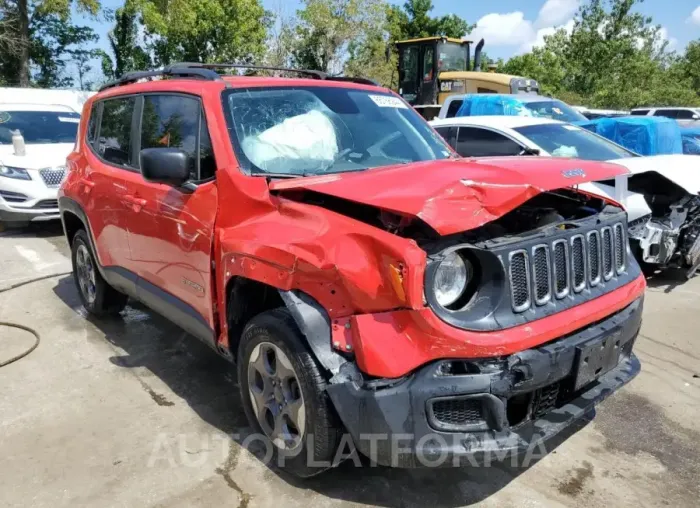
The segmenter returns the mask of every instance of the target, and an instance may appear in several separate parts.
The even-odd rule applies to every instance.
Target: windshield
[[[587,121],[586,117],[563,102],[556,100],[544,100],[546,101],[528,102],[523,102],[523,106],[532,112],[534,117],[542,117],[566,122]]]
[[[74,143],[80,119],[80,114],[71,112],[39,111],[6,111],[0,110],[0,144],[12,144],[12,131],[19,130],[24,138],[25,143],[30,144]]]
[[[636,155],[631,152],[589,131],[576,126],[563,124],[541,124],[515,128],[514,130],[527,138],[553,156],[578,158],[586,160],[603,161],[631,157]]]
[[[466,71],[466,64],[468,45],[461,45],[453,43],[440,43],[438,47],[439,56],[438,61],[438,67],[439,71]]]
[[[337,87],[284,87],[280,88],[256,88],[236,89],[225,92],[225,103],[228,107],[228,120],[234,149],[243,169],[252,174],[273,174],[281,176],[317,175],[362,170],[390,165],[447,158],[452,154],[444,142],[414,110],[398,97],[378,90],[373,92]]]

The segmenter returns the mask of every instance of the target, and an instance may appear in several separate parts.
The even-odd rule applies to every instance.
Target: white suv
[[[638,116],[661,116],[677,120],[681,124],[692,124],[700,121],[700,108],[688,107],[649,107],[645,108],[636,108],[631,110],[631,115]]]
[[[20,223],[56,219],[60,218],[57,201],[57,191],[65,175],[65,159],[74,146],[80,115],[73,109],[67,106],[59,105],[9,103],[0,103],[0,224],[13,222]]]

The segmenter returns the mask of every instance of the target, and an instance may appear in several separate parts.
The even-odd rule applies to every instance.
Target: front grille
[[[536,305],[544,305],[554,298],[563,299],[572,292],[579,293],[587,287],[592,288],[604,281],[609,281],[616,274],[623,272],[625,268],[626,246],[626,231],[621,222],[582,234],[575,234],[568,240],[559,238],[549,243],[541,243],[534,246],[529,251],[522,249],[511,252],[509,256],[509,270],[512,308],[516,312],[522,312]]]
[[[432,411],[434,419],[441,425],[453,427],[463,426],[473,424],[478,424],[484,420],[481,400],[476,399],[447,399],[436,401],[432,403]]]
[[[540,418],[556,407],[559,394],[560,383],[557,382],[538,390],[534,393],[532,411],[533,419]]]
[[[4,191],[0,190],[0,195],[6,202],[11,203],[21,203],[27,200],[28,198],[25,194],[17,193],[8,191]]]
[[[58,201],[56,200],[42,200],[35,204],[33,208],[38,209],[57,209],[58,207]]]
[[[47,187],[54,188],[60,186],[64,178],[65,174],[65,168],[59,168],[55,169],[44,169],[39,172],[42,179]]]

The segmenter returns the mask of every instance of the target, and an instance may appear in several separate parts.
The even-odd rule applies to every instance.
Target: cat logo
[[[562,171],[561,173],[565,178],[584,177],[586,176],[584,170],[579,168],[574,168],[576,169],[571,169]]]

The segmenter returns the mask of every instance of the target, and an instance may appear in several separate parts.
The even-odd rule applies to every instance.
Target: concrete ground
[[[0,506],[194,507],[198,506],[265,507],[353,506],[361,505],[454,507],[475,505],[499,507],[520,506],[697,506],[700,488],[700,276],[684,284],[674,274],[654,277],[649,282],[642,332],[635,349],[643,364],[642,373],[629,385],[602,404],[592,421],[573,430],[547,455],[527,468],[502,465],[492,467],[409,471],[344,465],[303,483],[264,465],[255,454],[241,446],[248,431],[229,366],[204,346],[158,316],[140,307],[131,307],[119,320],[97,321],[84,315],[71,276],[58,276],[0,293],[0,319],[34,327],[43,340],[33,354],[0,369]],[[41,227],[0,233],[0,290],[35,276],[71,271],[67,249],[58,227]],[[33,337],[25,332],[0,327],[0,363],[32,344]]]

